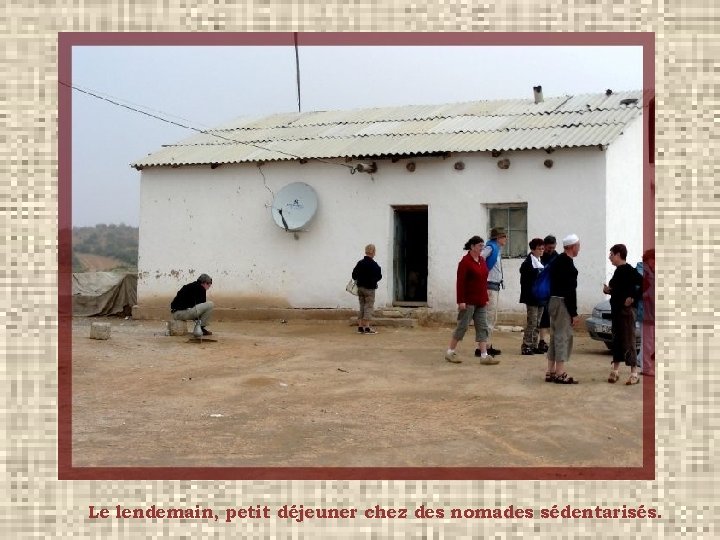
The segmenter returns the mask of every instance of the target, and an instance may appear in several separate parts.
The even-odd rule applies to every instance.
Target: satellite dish
[[[272,206],[272,216],[276,224],[283,229],[287,231],[297,231],[301,229],[309,223],[313,217],[317,209],[317,197],[315,192],[311,186],[301,182],[296,182],[283,187],[274,198]]]

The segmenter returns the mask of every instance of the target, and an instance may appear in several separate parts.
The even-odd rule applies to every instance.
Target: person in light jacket
[[[499,308],[500,292],[504,287],[503,277],[502,256],[502,251],[507,242],[507,234],[503,227],[493,227],[490,232],[490,240],[482,250],[481,255],[485,261],[489,272],[487,283],[488,295],[487,315],[488,323],[488,339],[491,343],[488,347],[488,353],[494,356],[500,355],[502,351],[493,347],[491,339],[497,321]]]

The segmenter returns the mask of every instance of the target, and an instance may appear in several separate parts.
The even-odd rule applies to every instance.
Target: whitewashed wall
[[[417,169],[412,174],[405,169],[408,160],[378,162],[379,169],[372,177],[364,173],[350,174],[339,159],[335,165],[312,162],[302,165],[295,162],[269,163],[263,166],[264,180],[255,164],[217,167],[149,168],[142,171],[141,196],[139,304],[148,304],[171,297],[180,286],[205,271],[215,279],[210,295],[223,306],[355,307],[355,299],[343,290],[355,262],[362,257],[364,244],[375,243],[378,251],[376,259],[385,272],[375,303],[381,307],[392,300],[393,205],[427,205],[429,222],[428,303],[433,310],[455,310],[455,273],[464,242],[475,233],[488,238],[486,203],[528,202],[528,238],[554,233],[559,239],[572,231],[581,237],[583,248],[576,262],[580,272],[580,308],[587,313],[598,299],[597,282],[604,280],[606,195],[604,183],[606,152],[595,149],[561,149],[549,155],[543,151],[507,152],[501,157],[511,159],[511,168],[502,171],[490,154],[455,155],[450,158],[416,158]],[[270,217],[271,191],[277,193],[283,186],[299,180],[312,186],[318,195],[319,209],[307,231],[299,233],[299,239],[279,228]],[[504,262],[506,288],[501,299],[503,310],[524,310],[519,302],[519,258]],[[452,165],[462,159],[466,169],[457,172]],[[550,170],[542,164],[548,157],[555,162]]]
[[[643,214],[642,210],[643,176],[643,158],[642,133],[644,117],[640,117],[627,127],[625,131],[607,150],[607,166],[608,176],[606,197],[608,210],[607,223],[606,253],[613,244],[622,243],[628,247],[628,262],[634,266],[641,260],[643,250],[642,241]],[[614,271],[614,267],[606,260],[606,271],[609,279]]]

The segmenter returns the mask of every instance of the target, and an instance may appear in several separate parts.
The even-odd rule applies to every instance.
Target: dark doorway
[[[394,305],[425,305],[427,301],[428,249],[428,206],[395,206],[394,214]]]

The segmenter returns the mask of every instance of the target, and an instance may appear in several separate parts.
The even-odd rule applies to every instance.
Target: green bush
[[[73,270],[82,266],[75,256],[76,253],[83,253],[111,257],[119,260],[129,268],[137,268],[138,256],[138,248],[139,228],[122,224],[118,225],[114,224],[99,224],[93,227],[73,227],[72,238],[73,262]]]

